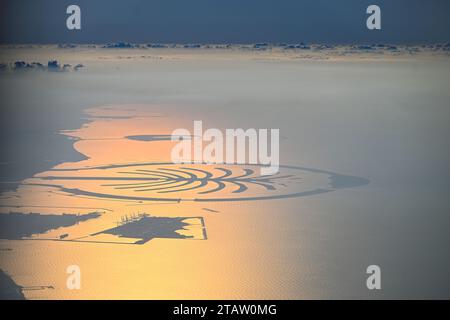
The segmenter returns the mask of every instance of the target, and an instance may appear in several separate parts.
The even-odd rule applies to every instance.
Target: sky
[[[140,43],[254,43],[259,42],[282,43],[373,43],[378,42],[401,43],[425,43],[450,42],[450,1],[445,0],[189,0],[13,0],[0,0],[0,43],[101,43],[122,41]],[[66,9],[71,3],[81,7],[81,30],[68,30],[66,26]],[[368,30],[366,26],[366,8],[373,3],[381,8],[381,30]]]

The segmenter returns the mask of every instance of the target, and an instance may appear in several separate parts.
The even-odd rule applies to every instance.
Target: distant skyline
[[[253,43],[258,42],[281,43],[376,43],[380,42],[399,43],[427,43],[450,42],[450,1],[446,0],[284,0],[146,0],[69,0],[0,0],[0,43],[100,43],[124,41],[139,43]],[[381,7],[382,30],[371,30],[366,29],[366,9],[371,3]],[[81,30],[71,31],[66,28],[66,9],[71,3],[81,6]]]

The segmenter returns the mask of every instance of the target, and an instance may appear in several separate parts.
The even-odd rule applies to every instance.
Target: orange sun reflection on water
[[[175,142],[167,141],[140,141],[126,138],[135,135],[170,135],[175,128],[190,127],[192,120],[168,118],[161,112],[150,112],[148,108],[137,106],[98,107],[87,111],[89,121],[79,130],[62,132],[74,139],[74,148],[88,158],[82,161],[62,163],[51,170],[24,181],[17,191],[6,195],[2,212],[7,213],[13,207],[22,212],[38,212],[48,214],[102,212],[101,217],[68,227],[51,230],[45,234],[33,235],[31,240],[2,241],[2,245],[13,249],[2,260],[2,269],[9,270],[16,282],[23,286],[52,285],[54,289],[24,291],[27,298],[47,299],[116,299],[255,298],[280,297],[284,294],[282,289],[274,295],[273,289],[276,253],[266,250],[274,238],[269,234],[260,231],[280,224],[271,215],[274,204],[245,203],[178,201],[150,201],[97,197],[91,194],[116,194],[132,196],[136,194],[161,194],[161,187],[144,191],[140,184],[132,188],[116,189],[134,183],[149,183],[149,181],[120,181],[114,185],[111,181],[100,181],[98,177],[123,178],[125,169],[70,170],[74,169],[126,164],[161,162],[170,160],[170,152]],[[119,238],[109,234],[91,235],[99,231],[112,228],[125,216],[144,213],[159,217],[185,217],[188,226],[175,232],[190,238],[184,239],[156,238],[142,245],[132,245],[137,239]],[[65,283],[67,278],[66,267],[74,264],[80,266],[82,274],[82,290],[68,290]],[[170,198],[194,199],[202,188],[172,192]],[[264,186],[254,184],[246,193],[253,196],[265,191]],[[225,173],[207,165],[199,165],[194,167],[218,175]],[[228,187],[215,192],[213,197],[224,197],[236,190]],[[207,233],[207,241],[199,224],[196,217],[203,217]],[[150,186],[167,183],[160,175],[154,175],[159,181],[151,181]],[[90,194],[75,194],[66,191],[75,189],[80,190],[89,190]],[[60,179],[64,177],[78,177],[97,179]],[[167,174],[179,169],[165,167]],[[63,234],[68,235],[64,242],[57,239]],[[149,169],[137,167],[132,171]],[[138,176],[128,172],[124,175]],[[49,181],[50,176],[57,177]]]

